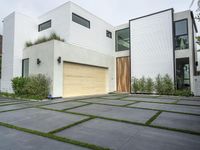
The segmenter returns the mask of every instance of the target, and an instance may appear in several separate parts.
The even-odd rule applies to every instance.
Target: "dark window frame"
[[[38,32],[46,30],[52,27],[52,20],[47,20],[49,21],[46,21],[38,25]],[[41,29],[41,26],[47,23],[49,23],[50,21],[50,27],[49,27],[45,29]]]
[[[124,51],[126,50],[117,50],[117,32],[122,30],[129,29],[129,49],[126,49],[130,51],[130,46],[131,48],[130,43],[130,27],[128,27],[126,28],[120,29],[115,31],[115,52],[119,52]]]
[[[91,28],[91,24],[89,20],[83,17],[76,14],[77,13],[72,13],[72,21],[76,23],[89,29]],[[86,23],[87,21],[89,26],[86,26],[77,22],[78,21],[73,20],[73,15],[77,17],[86,21]]]
[[[24,75],[24,61],[27,60],[28,60],[28,66],[29,64],[29,58],[25,58],[27,59],[22,59],[22,77],[26,77]],[[28,71],[29,73],[29,70]]]
[[[188,24],[188,20],[189,19],[185,18],[180,20],[174,21],[174,29],[175,33],[174,31],[175,46],[175,50],[183,50],[185,49],[181,49],[176,47],[176,43],[177,37],[187,36],[188,42],[188,48],[187,48],[188,50],[190,46],[189,41],[189,35]],[[176,24],[177,22],[181,22],[182,21],[186,21],[186,25],[187,33],[183,34],[176,35]]]
[[[106,37],[113,39],[112,38],[112,32],[108,30],[106,30]]]

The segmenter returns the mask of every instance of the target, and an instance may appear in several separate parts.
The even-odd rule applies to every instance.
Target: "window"
[[[23,59],[22,62],[22,77],[27,77],[29,74],[29,59]]]
[[[189,58],[180,58],[176,59],[176,77],[177,89],[183,89],[190,88],[190,73]]]
[[[72,13],[72,21],[79,24],[88,28],[90,28],[90,21],[89,21],[86,19],[74,13]]]
[[[39,32],[47,29],[51,27],[51,20],[48,21],[43,23],[38,26],[38,30]]]
[[[187,49],[189,48],[189,44],[188,33],[188,23],[187,19],[183,19],[185,20],[176,21],[175,24],[175,42],[176,50]]]
[[[107,30],[106,31],[106,36],[110,38],[112,38],[112,32],[111,32]]]
[[[130,44],[130,39],[129,35],[130,33],[130,29],[128,28],[124,28],[126,29],[123,29],[116,31],[116,51],[120,51],[129,50]]]

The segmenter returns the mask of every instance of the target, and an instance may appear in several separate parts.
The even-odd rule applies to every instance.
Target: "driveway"
[[[64,99],[60,99],[38,102],[23,101],[11,99],[0,98],[0,150],[56,150],[82,150],[89,149],[102,150],[106,149],[125,150],[199,150],[200,146],[200,98],[171,97],[165,96],[130,95],[114,95],[105,95],[93,97],[81,97]]]

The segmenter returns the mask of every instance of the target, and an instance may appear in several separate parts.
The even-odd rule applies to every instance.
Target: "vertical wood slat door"
[[[63,97],[78,96],[89,95],[102,94],[106,94],[107,92],[107,73],[108,69],[104,68],[97,67],[79,64],[71,63],[66,63],[66,61],[63,65]]]
[[[118,57],[120,58],[116,58],[116,68],[117,84],[117,92],[123,92],[130,93],[130,57]]]

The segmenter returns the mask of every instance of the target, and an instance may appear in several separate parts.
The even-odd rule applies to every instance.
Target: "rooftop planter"
[[[49,37],[44,36],[39,38],[34,42],[28,41],[25,43],[25,47],[28,47],[42,43],[53,40],[56,40],[64,42],[66,41],[63,39],[55,33],[51,33]]]

